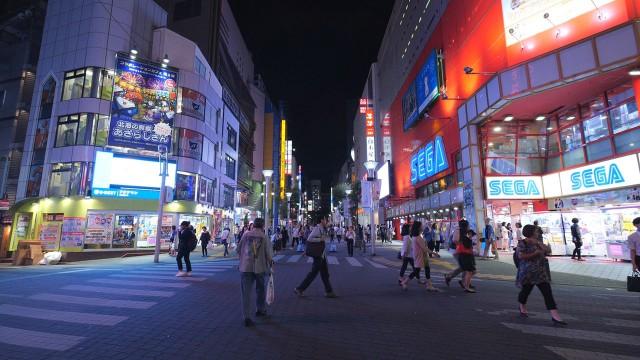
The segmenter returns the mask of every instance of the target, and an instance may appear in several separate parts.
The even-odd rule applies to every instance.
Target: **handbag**
[[[274,280],[272,272],[269,276],[266,295],[266,302],[269,306],[270,305],[274,302],[275,295]]]
[[[627,290],[630,292],[640,292],[640,271],[636,271],[629,276],[627,278]]]
[[[325,244],[324,240],[319,242],[307,242],[305,252],[307,256],[315,257],[319,257],[323,255],[325,248]]]

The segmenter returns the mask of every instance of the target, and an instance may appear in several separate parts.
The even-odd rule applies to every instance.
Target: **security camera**
[[[473,68],[469,67],[470,66],[465,66],[464,69],[465,74],[469,74],[473,72]]]

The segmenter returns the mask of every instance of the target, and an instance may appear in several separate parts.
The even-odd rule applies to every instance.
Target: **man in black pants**
[[[325,296],[328,298],[335,298],[336,296],[333,292],[329,279],[328,266],[326,256],[324,252],[319,256],[313,256],[313,262],[311,270],[299,286],[294,289],[294,292],[299,296],[303,296],[303,293],[316,277],[319,272],[325,288]],[[329,234],[327,228],[327,221],[324,217],[320,219],[317,225],[312,231],[307,240],[307,246],[311,243],[326,242],[329,238]]]
[[[191,251],[194,250],[197,245],[197,240],[195,235],[191,229],[189,228],[190,224],[188,221],[183,221],[181,224],[181,229],[178,235],[179,239],[179,243],[178,254],[176,258],[179,272],[175,275],[178,277],[191,276],[192,269],[190,260],[189,256]],[[186,266],[186,272],[182,272],[182,258],[184,258]]]
[[[577,261],[584,261],[581,257],[581,248],[583,244],[582,241],[580,228],[578,224],[580,219],[573,218],[571,227],[572,241],[574,243],[575,247],[572,255],[572,259],[576,259],[577,254]]]
[[[208,257],[208,253],[207,246],[211,239],[211,236],[206,227],[203,226],[201,236],[200,234],[200,239],[202,250],[202,256],[204,257]]]

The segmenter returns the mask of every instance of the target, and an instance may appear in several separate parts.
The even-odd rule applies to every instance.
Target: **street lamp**
[[[346,189],[345,192],[347,196],[346,199],[346,205],[345,203],[346,211],[345,217],[346,219],[346,224],[347,226],[351,226],[351,213],[350,196],[352,192],[352,190],[350,189]]]
[[[372,256],[376,255],[375,249],[376,233],[374,214],[374,206],[375,202],[373,197],[374,197],[375,171],[379,162],[373,161],[365,161],[364,165],[368,173],[367,180],[370,184],[369,189],[370,187],[370,220],[372,244],[371,247]]]
[[[291,221],[290,220],[290,202],[292,194],[292,192],[286,192],[287,202],[287,222]]]
[[[268,230],[270,225],[269,220],[269,194],[271,194],[270,187],[271,183],[270,181],[271,177],[273,174],[273,170],[269,169],[264,169],[262,172],[265,179],[266,186],[265,197],[265,225],[268,227],[264,230],[268,235]]]
[[[156,233],[156,238],[154,254],[154,263],[159,263],[160,247],[161,249],[160,243],[162,236],[162,220],[164,212],[165,192],[165,187],[166,177],[168,174],[167,170],[168,162],[168,155],[167,146],[163,145],[158,145],[158,157],[161,182],[159,194],[158,209],[158,213]]]

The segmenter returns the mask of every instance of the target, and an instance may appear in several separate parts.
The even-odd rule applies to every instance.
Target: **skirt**
[[[468,271],[475,272],[476,270],[475,257],[471,254],[459,254],[458,256],[458,260],[460,267],[463,271]]]

